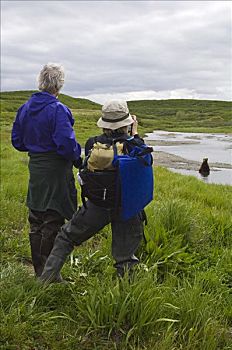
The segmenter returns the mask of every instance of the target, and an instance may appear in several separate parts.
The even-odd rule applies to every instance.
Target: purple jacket
[[[74,161],[79,159],[81,152],[81,148],[75,138],[75,134],[73,129],[74,121],[70,110],[54,96],[46,92],[39,92],[33,94],[27,102],[19,108],[12,130],[12,144],[18,151],[26,151],[32,153],[36,153],[55,152],[60,155],[69,160]]]

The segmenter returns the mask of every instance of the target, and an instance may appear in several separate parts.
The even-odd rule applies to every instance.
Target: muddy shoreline
[[[168,146],[185,145],[198,144],[201,142],[197,141],[173,141],[157,140],[147,140],[147,144],[149,144],[151,146]]]
[[[186,159],[166,152],[160,151],[154,151],[153,154],[154,162],[154,166],[160,166],[169,168],[180,169],[193,170],[198,171],[200,167],[201,163],[201,162]],[[220,163],[216,162],[217,163],[209,163],[211,170],[219,171],[221,169],[232,169],[232,165],[224,163]],[[149,143],[150,145],[150,140]]]

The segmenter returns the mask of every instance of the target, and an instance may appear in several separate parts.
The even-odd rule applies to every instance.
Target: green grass
[[[153,129],[158,129],[162,130],[186,132],[232,132],[232,102],[220,101],[199,100],[177,99],[172,100],[157,100],[133,101],[129,102],[129,106],[131,113],[135,113],[142,122],[142,125],[148,127],[152,125]]]
[[[73,350],[109,350],[229,350],[232,346],[232,220],[231,216],[232,186],[212,185],[201,182],[195,178],[174,173],[162,168],[155,168],[155,200],[147,207],[148,225],[145,229],[146,244],[144,241],[138,252],[141,262],[129,283],[128,278],[120,280],[116,277],[111,256],[111,243],[110,226],[106,228],[92,239],[74,250],[72,258],[67,260],[63,270],[64,277],[70,280],[70,284],[42,286],[34,279],[29,261],[30,257],[28,234],[27,211],[25,204],[28,178],[27,155],[16,151],[10,146],[10,132],[15,112],[3,111],[2,125],[1,162],[1,256],[2,260],[1,283],[1,337],[1,348],[5,350],[48,350],[52,349]],[[76,120],[76,132],[83,145],[86,138],[98,131],[95,124],[100,112],[89,107],[85,109],[72,109]]]
[[[147,100],[143,101],[132,101],[128,102],[131,114],[137,114],[140,127],[140,134],[143,135],[147,132],[151,132],[156,129],[171,131],[190,132],[232,133],[232,102],[220,101],[198,100]],[[62,94],[58,98],[72,110],[76,121],[76,126],[75,126],[80,143],[84,143],[88,135],[92,135],[88,131],[97,131],[96,122],[101,114],[101,105],[85,99],[75,98]],[[13,92],[4,92],[0,93],[1,108],[2,114],[2,123],[11,125],[15,114],[20,105],[26,101],[34,91],[15,91]]]
[[[30,90],[28,91],[19,91],[1,92],[0,95],[0,99],[1,103],[2,111],[13,112],[15,112],[22,104],[28,100],[32,93],[38,92],[36,91]],[[59,96],[59,100],[70,108],[73,109],[77,108],[82,109],[87,109],[98,110],[101,106],[98,104],[92,101],[86,99],[80,98],[74,98],[70,96],[64,94],[60,94]]]

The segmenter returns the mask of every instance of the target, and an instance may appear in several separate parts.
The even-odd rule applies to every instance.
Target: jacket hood
[[[28,111],[29,114],[31,115],[35,115],[39,112],[45,107],[50,104],[54,103],[58,101],[56,97],[46,92],[38,92],[33,94],[27,103]]]

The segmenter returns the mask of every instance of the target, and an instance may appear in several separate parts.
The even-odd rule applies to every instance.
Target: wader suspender
[[[81,186],[81,197],[82,203],[85,209],[87,209],[86,201],[83,190],[82,185]],[[87,162],[89,158],[90,154],[88,154],[88,155],[85,159],[83,165],[83,166],[87,166]],[[94,137],[94,142],[93,144],[97,142],[97,136]]]

